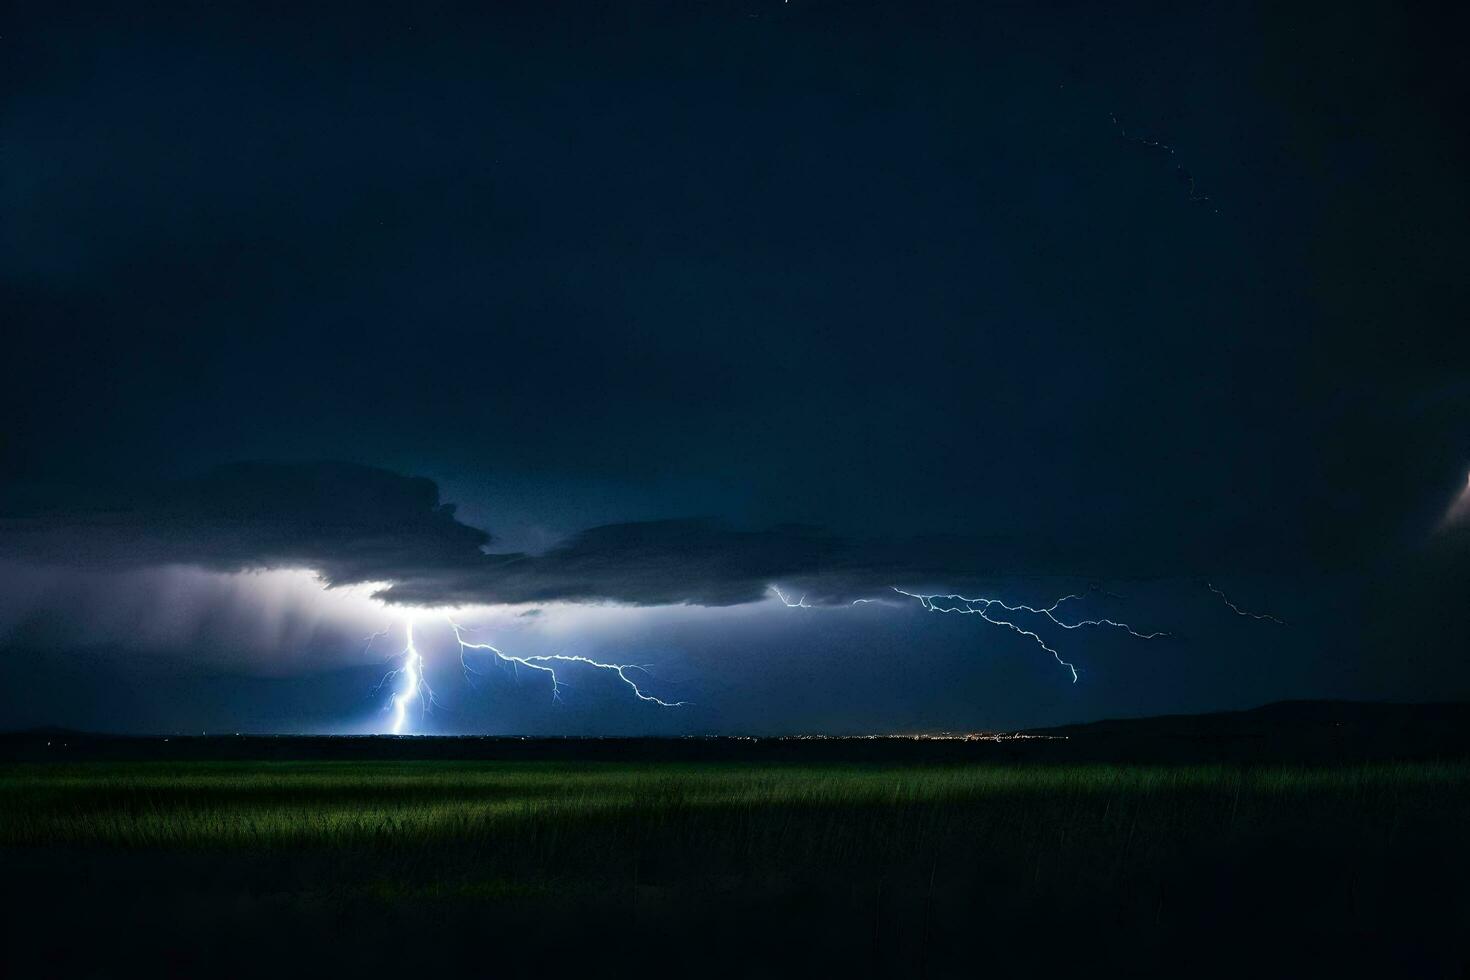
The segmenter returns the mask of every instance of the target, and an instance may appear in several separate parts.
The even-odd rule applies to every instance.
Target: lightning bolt
[[[917,594],[893,587],[894,592],[917,600],[927,612],[979,615],[984,621],[1007,627],[1019,634],[1029,638],[1071,672],[1073,683],[1079,681],[1079,669],[1071,662],[1066,660],[1038,634],[1009,620],[992,617],[991,610],[995,607],[1008,613],[1022,612],[1043,616],[1059,627],[1070,630],[1096,626],[1106,626],[1119,629],[1139,639],[1152,639],[1167,636],[1165,632],[1142,633],[1124,623],[1105,618],[1067,622],[1056,615],[1057,609],[1065,602],[1083,597],[1079,594],[1065,595],[1046,607],[1036,607],[1024,604],[1009,604],[999,599],[988,597],[968,597],[957,595]]]
[[[500,663],[511,666],[514,671],[524,667],[546,674],[551,682],[551,694],[554,701],[560,701],[561,688],[566,685],[552,665],[557,663],[576,664],[615,674],[633,693],[638,700],[667,708],[683,706],[689,703],[684,701],[669,702],[646,693],[627,672],[634,671],[651,674],[650,665],[605,663],[584,656],[563,654],[523,656],[509,654],[491,644],[466,641],[464,633],[474,631],[449,619],[449,624],[454,633],[459,649],[462,667],[468,675],[477,673],[469,664],[465,656],[468,651],[490,652]]]
[[[523,667],[545,675],[550,682],[552,700],[560,703],[562,688],[571,686],[558,674],[557,664],[576,665],[613,674],[641,701],[665,708],[681,707],[691,703],[686,701],[667,701],[646,692],[630,672],[651,675],[651,665],[604,662],[580,655],[560,654],[525,656],[510,654],[489,643],[472,641],[465,636],[475,630],[445,617],[457,643],[462,671],[468,682],[482,673],[469,664],[468,654],[473,651],[492,654],[496,661],[517,671]],[[423,715],[431,708],[442,706],[424,676],[423,657],[416,647],[412,621],[405,621],[405,647],[401,654],[402,663],[386,674],[374,689],[375,693],[401,677],[389,704],[392,734],[404,734],[411,707],[417,702]],[[368,637],[367,646],[390,631],[386,628]]]
[[[1169,636],[1165,631],[1141,632],[1125,623],[1106,618],[1067,621],[1056,613],[1063,603],[1084,597],[1080,594],[1067,594],[1045,607],[1009,603],[994,597],[968,597],[956,594],[922,594],[910,592],[894,586],[892,591],[917,601],[926,612],[977,616],[991,624],[1004,627],[1031,640],[1071,673],[1073,683],[1077,683],[1080,676],[1079,667],[1067,660],[1040,635],[1008,618],[1001,618],[1001,614],[1025,613],[1044,617],[1061,629],[1074,630],[1089,627],[1109,627],[1120,630],[1140,639],[1152,639]],[[793,604],[776,585],[769,588],[788,608],[812,608],[803,599]],[[851,601],[852,606],[880,601],[872,598],[860,598]]]
[[[1212,213],[1219,214],[1219,210],[1210,196],[1198,193],[1197,182],[1193,174],[1179,163],[1175,147],[1166,143],[1129,134],[1113,112],[1109,116],[1114,127],[1124,140],[1155,150],[1161,151],[1173,159],[1176,174],[1187,182],[1190,203],[1208,204]]]
[[[553,668],[532,662],[529,658],[510,655],[489,643],[472,643],[465,640],[464,633],[474,631],[449,619],[449,624],[454,633],[458,645],[462,669],[467,679],[480,673],[470,666],[465,654],[471,650],[489,652],[500,662],[509,666],[516,671],[522,666],[547,674],[551,682],[551,694],[553,701],[560,702],[561,683]]]
[[[385,676],[379,687],[394,677],[401,675],[405,681],[391,699],[392,719],[391,732],[395,735],[402,734],[407,718],[408,706],[415,701],[419,701],[421,712],[426,713],[430,704],[434,703],[434,695],[423,675],[423,664],[422,657],[416,648],[413,635],[413,624],[411,620],[405,623],[405,648],[402,655],[404,659],[403,665]],[[370,641],[380,634],[374,634]]]
[[[1279,625],[1287,625],[1284,620],[1269,614],[1257,614],[1242,609],[1227,597],[1225,593],[1218,589],[1211,583],[1206,583],[1209,590],[1218,596],[1233,612],[1242,617],[1273,622]]]
[[[986,622],[1007,627],[1013,631],[1032,640],[1043,650],[1053,656],[1056,661],[1070,671],[1074,685],[1079,679],[1079,672],[1075,664],[1062,658],[1059,652],[1050,646],[1035,632],[1024,628],[1009,620],[993,618],[988,614],[991,606],[998,606],[1007,611],[1023,611],[1023,607],[1012,607],[996,599],[982,598],[972,598],[956,595],[921,595],[892,587],[895,592],[917,600],[926,611],[933,613],[950,613],[980,616]]]
[[[544,663],[549,662],[559,662],[581,664],[596,669],[613,672],[631,689],[636,698],[665,708],[684,706],[690,703],[685,701],[668,702],[643,692],[636,682],[625,673],[629,670],[636,670],[648,674],[652,672],[649,665],[603,663],[578,655],[555,654],[550,655],[525,657],[525,661]]]
[[[794,602],[789,599],[782,591],[779,587],[773,584],[768,587],[787,608],[814,608],[806,602],[806,598],[804,594]]]
[[[365,655],[369,652],[376,641],[388,635],[391,630],[391,624],[381,630],[375,632],[366,637],[362,653]]]

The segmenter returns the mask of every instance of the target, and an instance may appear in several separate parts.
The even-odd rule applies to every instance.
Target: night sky
[[[1465,24],[1388,6],[1183,8],[745,2],[725,4],[231,5],[9,5],[0,36],[0,729],[52,724],[116,731],[385,731],[409,618],[437,705],[410,704],[415,732],[634,734],[976,730],[1244,706],[1292,697],[1450,700],[1470,696],[1470,367]],[[1058,617],[1122,621],[1153,638],[991,607],[1077,665],[1077,678],[1032,638],[978,616],[934,614],[892,587],[1042,606],[1073,592]],[[506,654],[630,664],[640,689],[680,708],[641,701],[615,672],[562,661],[559,703],[542,671],[471,650],[464,673],[448,616]]]

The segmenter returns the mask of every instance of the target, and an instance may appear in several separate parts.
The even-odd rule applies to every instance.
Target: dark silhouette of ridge
[[[1470,721],[1470,702],[1404,703],[1320,700],[1291,700],[1271,703],[1247,710],[1111,719],[1031,730],[1032,733],[1075,737],[1104,734],[1197,735],[1266,735],[1330,728],[1438,730],[1461,726]]]
[[[1345,764],[1380,761],[1470,759],[1470,703],[1401,704],[1380,702],[1288,701],[1242,711],[1114,719],[1013,733],[954,735],[617,738],[528,738],[497,736],[409,736],[215,735],[121,736],[48,727],[0,735],[0,760],[34,762],[105,760],[370,760],[377,759],[628,762],[957,763],[1112,763]]]

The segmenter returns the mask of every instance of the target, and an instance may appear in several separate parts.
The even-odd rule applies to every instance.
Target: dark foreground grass
[[[1470,764],[1406,764],[1322,769],[1102,766],[798,766],[359,762],[20,765],[0,769],[0,855],[16,909],[6,917],[5,964],[21,975],[89,969],[125,973],[151,963],[166,974],[287,972],[470,968],[476,973],[554,974],[592,966],[600,975],[833,973],[959,975],[1076,970],[1098,973],[1458,975],[1465,966],[1470,902]]]

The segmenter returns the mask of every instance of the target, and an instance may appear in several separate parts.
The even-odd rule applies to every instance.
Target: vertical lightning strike
[[[1242,617],[1272,622],[1282,626],[1287,625],[1285,621],[1273,615],[1253,613],[1242,609],[1227,597],[1225,593],[1217,588],[1211,583],[1206,583],[1209,590],[1215,594],[1236,614]]]
[[[433,695],[423,677],[421,656],[414,645],[413,624],[410,620],[405,623],[406,646],[404,652],[404,665],[393,673],[404,675],[404,684],[392,697],[392,731],[394,735],[402,734],[406,719],[408,704],[417,699],[425,711]]]

